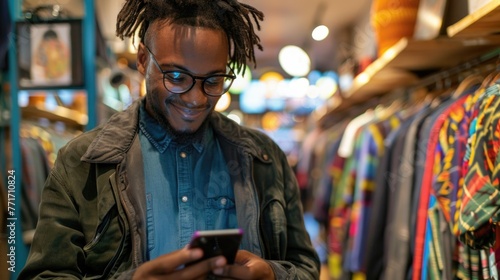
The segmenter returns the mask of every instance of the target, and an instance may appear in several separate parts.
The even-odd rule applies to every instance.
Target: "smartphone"
[[[188,264],[192,264],[202,260],[217,256],[222,255],[226,258],[228,264],[233,264],[237,252],[243,235],[243,229],[224,229],[220,230],[216,230],[196,231],[193,235],[189,245],[190,248],[201,248],[203,251],[203,258]]]

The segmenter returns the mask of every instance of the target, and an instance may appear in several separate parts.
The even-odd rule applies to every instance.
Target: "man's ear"
[[[137,69],[142,75],[145,75],[148,56],[149,53],[148,52],[146,49],[145,45],[141,42],[138,47],[137,58],[137,59],[136,63]]]

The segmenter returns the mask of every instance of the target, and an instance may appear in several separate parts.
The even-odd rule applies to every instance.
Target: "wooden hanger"
[[[422,109],[426,105],[430,104],[435,97],[428,90],[425,86],[421,88],[414,89],[407,93],[407,97],[403,104],[402,109],[404,112],[405,116],[410,116],[416,113]]]
[[[489,73],[484,80],[481,86],[481,88],[485,89],[495,84],[500,78],[500,53],[499,55],[496,62],[494,66],[494,69],[490,72]]]
[[[492,77],[490,81],[488,82],[488,86],[491,86],[495,84],[500,78],[500,70],[498,69],[496,70],[495,71],[491,73]]]
[[[461,95],[469,89],[477,85],[481,85],[484,80],[484,79],[481,75],[477,74],[472,74],[468,76],[463,80],[462,80],[452,95],[452,98],[456,99],[460,97]]]

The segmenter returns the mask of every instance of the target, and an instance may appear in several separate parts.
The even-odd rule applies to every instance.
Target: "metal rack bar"
[[[17,279],[20,271],[24,266],[28,255],[28,248],[23,241],[23,232],[21,226],[22,222],[21,211],[21,199],[22,195],[21,188],[22,169],[21,154],[21,150],[19,138],[20,126],[20,109],[18,105],[17,66],[17,53],[15,32],[11,32],[9,47],[9,66],[10,94],[11,109],[10,113],[11,117],[10,125],[12,152],[12,169],[15,173],[15,192],[14,207],[15,211],[13,220],[8,220],[15,225],[15,236],[13,244],[8,242],[8,249],[9,253],[12,245],[14,249],[14,259],[15,268],[11,273],[11,279]],[[21,1],[9,0],[9,7],[12,24],[12,28],[15,28],[15,21],[20,18],[21,5]],[[11,260],[9,256],[9,261]]]
[[[95,6],[93,0],[85,0],[84,5],[85,14],[83,20],[83,31],[82,33],[84,74],[85,86],[87,93],[88,123],[85,129],[89,130],[95,127],[97,122],[97,115],[96,110],[97,106],[96,65],[96,29]]]
[[[472,71],[476,68],[488,64],[499,66],[498,64],[500,60],[500,47],[494,50],[483,55],[473,59],[451,68],[444,70],[440,71],[429,76],[424,78],[411,87],[412,89],[427,87],[434,85],[456,76],[464,73],[468,71]]]
[[[23,240],[23,231],[21,227],[21,202],[22,192],[21,188],[22,168],[22,164],[20,140],[20,135],[21,111],[18,102],[18,94],[19,90],[18,83],[17,64],[16,33],[14,28],[11,33],[9,45],[9,63],[8,76],[10,87],[11,116],[10,125],[12,148],[12,169],[15,173],[15,217],[11,220],[15,223],[15,270],[10,273],[10,279],[17,279],[20,272],[24,266],[28,257],[29,249]],[[96,24],[94,0],[84,0],[84,4],[85,14],[83,20],[82,40],[84,76],[85,82],[84,87],[87,93],[88,123],[86,127],[87,130],[91,129],[96,126],[97,120],[97,115],[96,111],[97,105],[96,67],[95,63],[96,51],[96,40],[95,36]],[[22,1],[16,0],[9,0],[9,10],[11,17],[12,27],[15,28],[15,23],[22,18]],[[14,244],[8,244],[8,248],[12,247]]]

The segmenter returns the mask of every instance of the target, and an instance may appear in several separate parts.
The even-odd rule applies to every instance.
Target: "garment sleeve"
[[[81,156],[87,149],[88,141],[79,139],[60,149],[55,165],[46,181],[42,192],[39,218],[27,262],[20,274],[19,279],[94,279],[98,278],[115,279],[130,279],[134,271],[129,257],[128,240],[124,234],[128,228],[118,221],[120,216],[109,184],[111,176],[115,171],[114,166],[110,165],[100,169],[94,165],[81,161]]]
[[[285,259],[282,261],[269,261],[275,273],[276,279],[319,279],[319,273],[320,263],[318,255],[313,247],[308,233],[305,227],[303,212],[297,180],[283,153],[280,152],[281,165],[284,171],[285,189],[284,191],[286,204],[285,208],[287,227],[287,245]]]
[[[83,250],[85,243],[85,239],[80,224],[78,210],[73,202],[71,195],[66,191],[65,184],[66,180],[64,174],[65,166],[64,161],[61,156],[56,162],[55,166],[45,183],[42,193],[39,218],[37,226],[27,263],[20,275],[18,279],[48,279],[52,278],[79,279],[83,277],[81,269],[83,267],[85,258]]]

